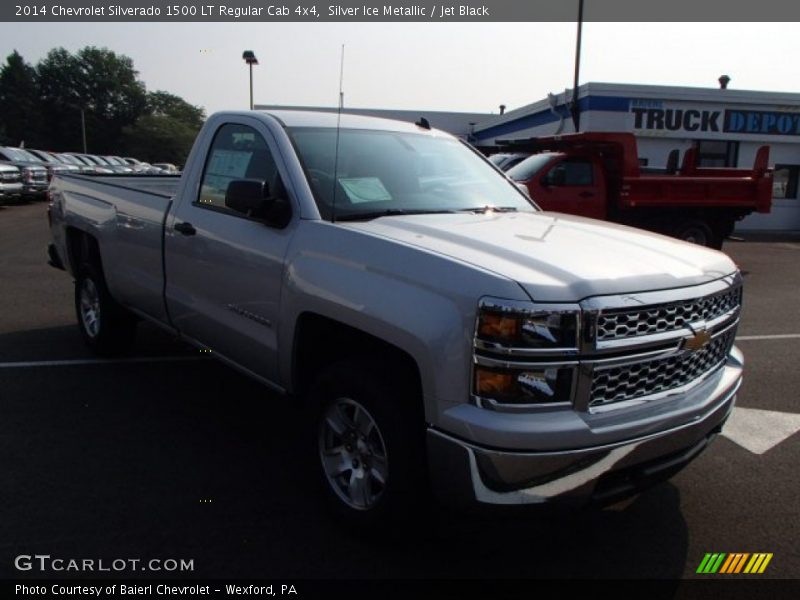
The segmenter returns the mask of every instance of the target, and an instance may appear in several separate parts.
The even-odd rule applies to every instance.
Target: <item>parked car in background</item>
[[[494,154],[488,157],[489,161],[503,171],[506,171],[526,159],[530,155],[527,153],[497,153],[499,154]]]
[[[100,156],[100,158],[110,165],[111,169],[118,173],[134,173],[134,169],[130,166],[122,159],[118,157],[112,156]]]
[[[162,170],[165,174],[180,174],[181,170],[174,164],[170,163],[153,163],[152,166]]]
[[[104,165],[99,161],[92,160],[89,156],[75,153],[66,153],[67,156],[77,161],[86,167],[86,172],[96,174],[111,174],[115,172],[106,164]]]
[[[33,161],[25,153],[19,152],[19,149],[8,147],[0,147],[0,161],[10,164],[19,168],[22,178],[22,195],[29,198],[42,199],[45,197],[49,182],[47,169],[39,162]]]
[[[142,165],[146,164],[136,158],[130,157],[125,157],[121,159],[128,165],[135,169],[141,165]]]
[[[108,170],[112,172],[118,172],[120,171],[110,163],[101,157],[97,155],[87,154],[73,154],[76,156],[87,162],[88,164],[97,166]]]
[[[57,160],[63,164],[71,165],[77,167],[80,173],[84,173],[85,174],[94,172],[94,168],[86,164],[82,161],[71,155],[64,153],[51,152],[51,155]]]
[[[77,167],[70,165],[66,165],[57,160],[45,152],[27,149],[17,149],[32,160],[38,162],[46,168],[48,173],[48,180],[51,180],[54,174],[60,172],[80,172]]]
[[[21,196],[23,190],[22,175],[19,168],[10,164],[0,162],[0,199],[12,199]]]
[[[144,162],[132,157],[126,157],[121,159],[138,173],[157,175],[165,174],[165,171],[146,162]]]

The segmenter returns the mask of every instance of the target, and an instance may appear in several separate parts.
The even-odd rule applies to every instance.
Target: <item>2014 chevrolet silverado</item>
[[[402,514],[431,488],[444,500],[463,505],[524,504],[612,499],[672,474],[704,450],[731,412],[742,376],[742,356],[734,346],[741,301],[741,276],[730,258],[719,252],[643,231],[584,218],[540,211],[516,186],[469,146],[428,126],[346,115],[277,111],[215,114],[200,133],[181,178],[57,175],[52,183],[50,264],[67,269],[75,277],[75,309],[85,342],[101,354],[122,351],[132,340],[138,318],[153,321],[275,389],[299,399],[314,409],[314,450],[321,480],[333,505],[345,518],[362,523],[386,522]]]

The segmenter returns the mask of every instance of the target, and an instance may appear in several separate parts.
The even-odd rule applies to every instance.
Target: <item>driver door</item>
[[[171,320],[181,333],[206,346],[212,351],[270,381],[277,381],[277,336],[279,307],[285,255],[297,219],[291,219],[284,228],[275,227],[226,206],[225,199],[228,184],[234,179],[264,180],[274,193],[278,187],[285,194],[278,165],[276,147],[268,130],[257,121],[242,117],[240,122],[226,123],[218,128],[209,148],[199,188],[193,197],[189,186],[175,211],[174,220],[167,224],[165,240],[166,274],[166,297]]]
[[[604,179],[602,169],[593,161],[587,158],[565,158],[552,166],[540,176],[539,186],[542,191],[535,199],[547,210],[599,219],[606,219],[606,203]]]

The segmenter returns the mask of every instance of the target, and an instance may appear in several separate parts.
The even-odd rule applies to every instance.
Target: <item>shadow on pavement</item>
[[[652,489],[620,510],[575,510],[554,516],[533,512],[522,518],[468,516],[434,507],[428,525],[395,539],[365,540],[331,521],[312,483],[300,439],[304,424],[295,405],[215,361],[98,365],[54,369],[0,370],[0,385],[5,397],[0,414],[0,455],[7,457],[0,527],[0,576],[8,576],[15,555],[40,553],[69,558],[193,558],[195,571],[179,575],[191,577],[372,578],[681,577],[686,560],[688,536],[677,489],[668,483]]]

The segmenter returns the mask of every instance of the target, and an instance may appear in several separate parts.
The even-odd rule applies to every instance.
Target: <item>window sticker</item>
[[[206,183],[211,187],[221,190],[226,190],[229,182],[236,179],[240,179],[244,177],[247,171],[253,153],[248,151],[222,150],[214,150],[207,170]]]
[[[361,178],[339,178],[339,182],[345,191],[351,203],[355,204],[373,202],[380,202],[391,201],[392,197],[379,178],[375,177],[365,177]]]

